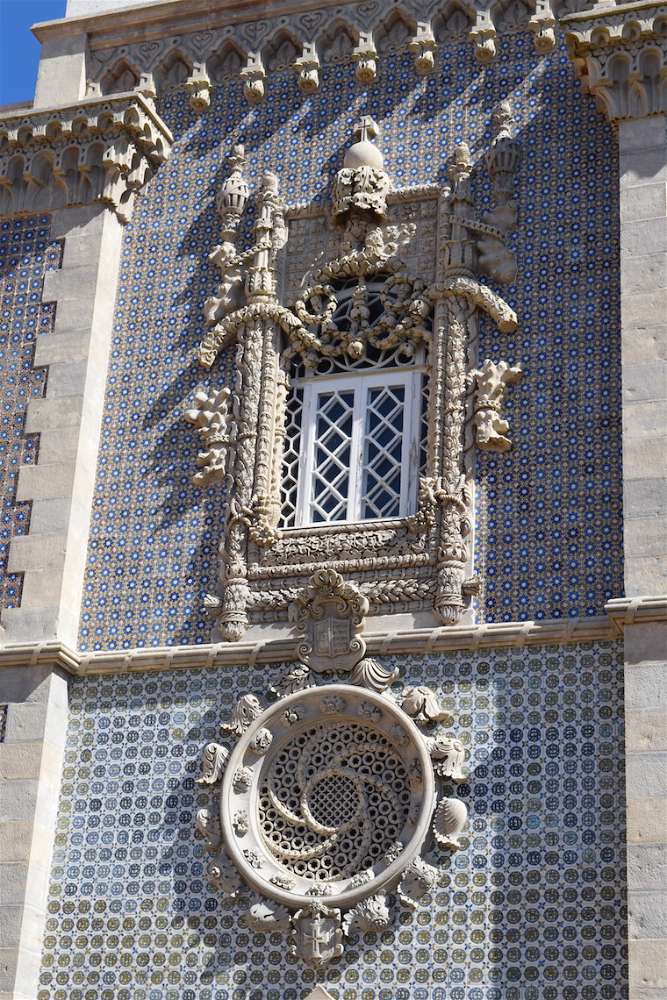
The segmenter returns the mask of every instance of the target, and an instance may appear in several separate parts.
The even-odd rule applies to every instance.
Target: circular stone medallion
[[[301,691],[280,700],[256,719],[240,739],[227,765],[221,797],[221,819],[226,849],[248,883],[259,892],[292,907],[305,905],[315,897],[331,898],[331,905],[347,907],[390,886],[418,853],[429,826],[435,800],[434,777],[424,738],[404,712],[381,694],[346,685],[331,685]],[[257,733],[263,730],[272,736],[263,754],[258,747]],[[241,814],[248,818],[241,830],[233,818]]]

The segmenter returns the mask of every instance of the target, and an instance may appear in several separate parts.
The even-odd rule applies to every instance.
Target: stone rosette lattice
[[[217,809],[201,808],[195,824],[209,851],[208,878],[215,889],[232,898],[253,893],[242,921],[256,931],[284,930],[290,935],[291,953],[316,968],[342,955],[344,937],[356,930],[362,933],[391,926],[395,904],[415,909],[439,881],[439,870],[421,856],[428,847],[447,853],[462,846],[458,839],[467,821],[467,809],[462,799],[439,794],[441,782],[465,782],[464,747],[442,729],[454,721],[428,686],[405,689],[400,700],[391,692],[380,694],[367,682],[311,685],[313,675],[303,667],[287,674],[275,690],[279,700],[264,710],[255,694],[241,696],[230,721],[222,724],[222,732],[237,738],[234,748],[211,742],[204,747],[199,785],[221,787]]]

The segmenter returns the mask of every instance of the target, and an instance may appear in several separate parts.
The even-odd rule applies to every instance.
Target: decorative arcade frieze
[[[122,223],[129,220],[137,194],[169,155],[173,136],[149,102],[139,93],[124,93],[101,99],[87,99],[73,106],[20,110],[4,115],[0,120],[0,214],[31,213],[99,202],[112,208]]]
[[[601,110],[613,121],[667,113],[667,7],[663,4],[630,3],[619,7],[599,6],[594,9],[568,15],[561,20],[571,60],[584,88],[595,97]]]
[[[279,195],[277,176],[266,172],[259,186],[252,246],[237,248],[239,224],[251,194],[244,178],[244,149],[236,146],[217,202],[222,221],[222,241],[209,255],[222,275],[218,289],[205,303],[206,331],[199,350],[200,363],[210,369],[220,351],[234,348],[236,381],[231,389],[200,390],[185,416],[197,429],[203,444],[194,481],[198,485],[224,480],[227,486],[224,538],[221,546],[219,586],[207,599],[216,637],[238,642],[252,622],[288,620],[291,608],[303,607],[309,579],[326,570],[342,576],[341,586],[354,589],[361,615],[426,610],[445,626],[458,623],[478,583],[470,574],[474,483],[464,450],[467,422],[473,420],[479,447],[508,449],[508,424],[499,411],[507,386],[518,378],[518,369],[488,361],[478,371],[473,348],[482,314],[508,334],[518,323],[513,310],[482,277],[506,284],[516,277],[516,260],[505,239],[517,221],[512,189],[519,153],[507,104],[494,113],[494,139],[480,164],[492,179],[493,203],[485,213],[478,212],[472,194],[473,161],[465,143],[453,150],[449,183],[426,201],[437,236],[436,270],[431,281],[411,272],[403,259],[416,235],[413,223],[395,221],[391,186],[376,139],[379,129],[368,116],[362,119],[331,188],[331,240],[303,276],[296,298],[283,305],[279,277],[290,254],[289,219]],[[406,371],[418,361],[423,372],[424,396],[421,478],[415,508],[402,517],[326,520],[310,524],[286,520],[287,501],[283,491],[287,401],[296,378],[318,378],[324,369],[344,373],[386,365]],[[401,199],[424,197],[407,191]]]

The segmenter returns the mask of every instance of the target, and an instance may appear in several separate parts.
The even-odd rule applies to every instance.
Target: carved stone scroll
[[[504,452],[512,446],[507,434],[510,424],[500,415],[507,386],[517,383],[522,378],[522,369],[517,366],[510,367],[506,362],[502,361],[496,364],[487,358],[481,369],[470,371],[470,376],[474,389],[474,405],[473,422],[476,442],[479,447],[485,450]]]

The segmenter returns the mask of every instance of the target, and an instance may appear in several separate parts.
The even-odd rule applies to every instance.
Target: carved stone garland
[[[210,856],[207,872],[213,886],[230,898],[240,897],[245,907],[243,922],[255,932],[283,931],[289,934],[291,954],[318,969],[342,954],[345,937],[391,926],[395,904],[414,908],[438,884],[439,869],[422,858],[424,847],[443,852],[457,850],[468,812],[462,799],[439,795],[440,781],[459,783],[466,780],[463,745],[442,730],[454,722],[428,687],[409,688],[399,697],[343,682],[312,687],[308,667],[290,671],[278,687],[279,700],[265,710],[252,693],[240,697],[231,719],[220,727],[236,743],[233,748],[210,742],[204,749],[199,784],[220,789],[219,810],[200,808],[195,821]],[[359,615],[359,597],[334,574],[330,579],[313,579],[302,599],[300,614],[307,620],[334,625],[334,631],[355,630]],[[315,654],[310,667],[331,673],[335,660]],[[341,599],[334,609],[329,604],[332,587]],[[350,671],[353,658],[337,664]],[[395,676],[384,670],[385,680]]]
[[[210,255],[222,274],[219,289],[204,305],[208,329],[200,348],[200,362],[210,368],[219,351],[235,343],[237,380],[233,393],[200,391],[186,416],[197,428],[203,442],[195,482],[201,485],[226,476],[229,485],[219,591],[206,600],[217,622],[214,634],[232,642],[242,637],[250,621],[283,616],[319,566],[352,577],[364,601],[376,611],[388,606],[431,611],[445,625],[458,623],[476,583],[469,579],[472,484],[464,465],[463,443],[468,390],[477,388],[475,423],[478,447],[507,449],[507,427],[499,412],[505,387],[517,373],[502,362],[494,370],[501,381],[492,395],[481,390],[490,369],[469,372],[469,345],[476,337],[479,312],[485,313],[506,333],[516,328],[516,314],[479,276],[510,283],[517,266],[503,239],[517,221],[511,188],[519,154],[512,135],[509,107],[501,104],[494,118],[495,137],[485,160],[495,191],[495,205],[483,218],[476,212],[471,191],[472,162],[466,145],[457,147],[450,170],[451,186],[443,188],[438,203],[438,261],[436,282],[430,287],[407,272],[399,249],[412,235],[408,228],[386,224],[389,183],[380,151],[372,142],[378,128],[370,118],[363,118],[332,189],[332,215],[340,234],[338,254],[304,277],[304,290],[288,310],[277,300],[277,260],[288,236],[276,175],[265,174],[258,195],[253,247],[241,253],[236,247],[236,232],[250,192],[243,177],[244,149],[237,146],[217,204],[223,220],[222,242]],[[421,344],[426,348],[429,369],[428,462],[416,512],[407,518],[279,530],[280,493],[286,386],[291,359],[299,358],[308,370],[315,370],[322,359],[363,358],[366,352],[395,350],[408,359]],[[343,285],[348,296],[344,321],[339,319]]]

